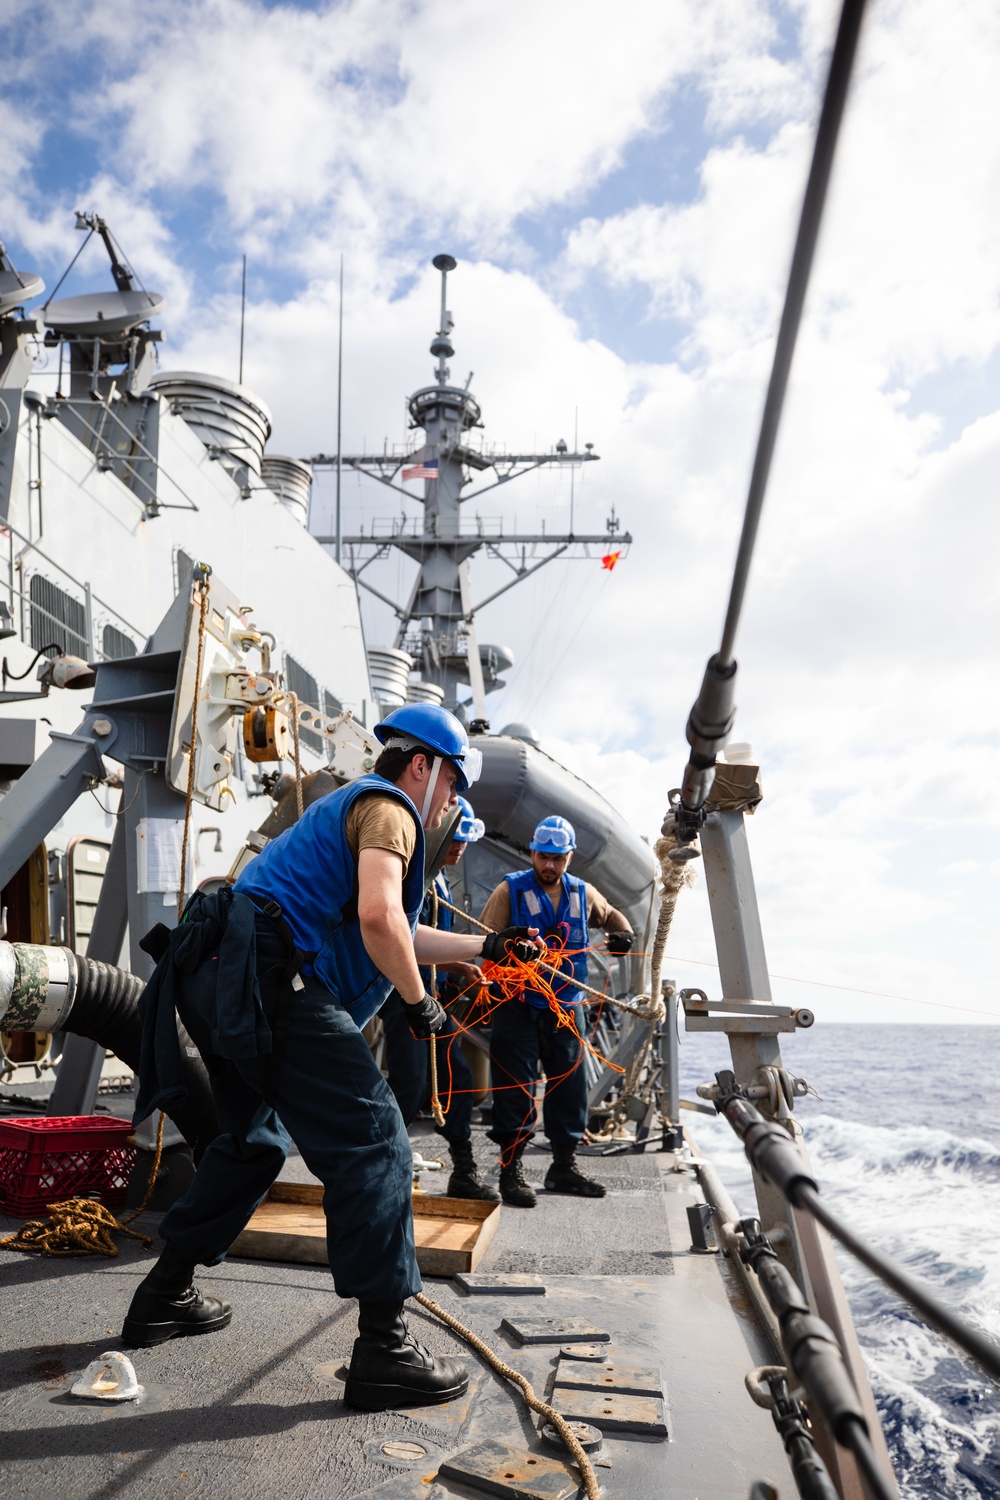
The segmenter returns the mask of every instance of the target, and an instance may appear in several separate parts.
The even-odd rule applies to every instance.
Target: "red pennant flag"
[[[618,551],[604,555],[601,559],[602,567],[612,572],[621,555],[621,551]]]

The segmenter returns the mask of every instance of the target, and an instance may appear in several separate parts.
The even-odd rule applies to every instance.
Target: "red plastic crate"
[[[85,1192],[99,1192],[101,1201],[109,1207],[124,1204],[130,1172],[136,1157],[136,1146],[130,1142],[132,1127],[128,1122],[104,1115],[72,1117],[21,1117],[0,1119],[0,1212],[22,1219],[43,1211],[50,1203],[63,1201]]]

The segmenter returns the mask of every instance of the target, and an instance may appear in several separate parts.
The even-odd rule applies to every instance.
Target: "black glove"
[[[606,934],[606,943],[607,951],[610,955],[619,956],[626,954],[631,951],[635,940],[634,933],[626,931],[619,931]]]
[[[539,951],[534,941],[530,939],[528,927],[512,926],[495,933],[489,933],[484,940],[481,952],[481,956],[483,960],[501,965],[508,963],[512,958],[527,962],[536,958]]]
[[[416,1040],[427,1040],[442,1029],[447,1018],[444,1008],[432,995],[426,993],[419,1002],[412,1004],[403,1001],[404,1013],[412,1035]]]

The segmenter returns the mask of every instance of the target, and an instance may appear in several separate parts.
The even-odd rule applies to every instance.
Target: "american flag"
[[[439,479],[438,459],[429,459],[402,470],[402,478],[404,482],[417,479],[434,480]]]

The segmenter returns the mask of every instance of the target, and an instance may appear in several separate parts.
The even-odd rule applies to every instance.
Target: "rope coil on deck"
[[[153,1194],[162,1157],[165,1116],[161,1113],[158,1125],[155,1152],[144,1196],[139,1206],[120,1221],[102,1203],[86,1198],[77,1198],[49,1204],[47,1221],[27,1220],[16,1233],[0,1240],[0,1247],[28,1253],[36,1252],[57,1257],[81,1256],[95,1254],[116,1258],[120,1252],[111,1235],[122,1233],[150,1247],[153,1237],[127,1227],[147,1208]]]

